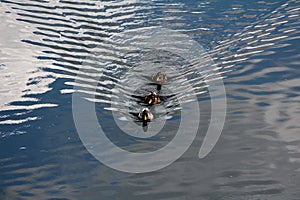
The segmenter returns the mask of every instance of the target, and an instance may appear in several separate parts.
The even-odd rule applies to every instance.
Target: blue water
[[[21,1],[11,1],[1,0],[0,50],[0,199],[170,199],[227,199],[273,199],[300,199],[300,138],[299,134],[300,52],[299,45],[300,5],[298,1],[178,1]],[[78,93],[86,97],[97,88],[97,94],[91,99],[86,99],[87,105],[95,104],[98,119],[109,139],[128,152],[149,152],[162,148],[173,140],[181,121],[181,116],[190,105],[188,95],[191,91],[182,89],[185,83],[191,83],[197,94],[197,101],[201,113],[196,138],[186,152],[176,161],[164,168],[151,172],[135,174],[115,170],[98,161],[81,139],[73,117],[72,96]],[[160,94],[165,96],[176,93],[175,97],[167,99],[155,112],[156,119],[149,123],[148,132],[143,132],[140,123],[125,110],[129,101],[131,112],[138,112],[140,108],[130,95],[147,94],[143,89],[133,89],[134,85],[148,82],[143,77],[162,69],[166,70],[170,80]],[[134,49],[134,45],[144,42],[148,45],[152,45],[147,39],[148,33],[155,35],[157,26],[161,30],[165,29],[177,31],[168,38],[175,37],[177,33],[186,35],[202,47],[198,50],[210,56],[207,63],[197,64],[193,61],[184,59],[184,54],[175,59],[174,51],[190,45],[171,40],[171,44],[178,42],[179,46],[167,52],[155,52],[144,49]],[[206,85],[221,75],[226,91],[226,118],[220,138],[210,153],[204,159],[199,159],[198,154],[211,120],[212,99],[224,98],[221,96],[210,96]],[[157,135],[147,138],[147,134],[159,126],[165,127]],[[128,121],[132,122],[128,128],[135,137],[123,133],[125,125]],[[211,70],[200,76],[208,64]],[[186,105],[176,105],[181,97]],[[86,134],[93,128],[87,122]],[[254,31],[251,38],[245,38],[250,31]],[[176,70],[186,76],[186,80],[177,74]],[[197,69],[190,71],[191,65]],[[115,86],[120,79],[122,84]],[[113,88],[120,89],[118,94]],[[164,119],[166,125],[160,125]],[[111,112],[110,107],[117,109]],[[122,121],[119,116],[128,120]],[[100,80],[95,86],[95,80]]]

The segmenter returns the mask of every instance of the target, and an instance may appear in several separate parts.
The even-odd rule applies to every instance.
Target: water
[[[299,20],[300,4],[296,1],[194,1],[32,1],[1,1],[0,77],[0,199],[176,199],[299,199],[300,174],[299,115]],[[200,122],[195,141],[180,158],[165,168],[153,172],[137,174],[120,172],[103,165],[93,156],[91,148],[84,145],[73,120],[72,105],[74,94],[80,95],[87,106],[95,104],[96,114],[103,129],[111,141],[128,152],[151,152],[162,148],[174,140],[176,132],[180,126],[181,116],[185,113],[187,123]],[[199,159],[198,155],[211,121],[213,101],[224,98],[209,88],[222,80],[225,86],[227,106],[226,119],[222,133],[216,145],[206,157]],[[156,86],[149,84],[149,77],[158,71],[165,71],[170,79],[160,93],[166,99],[154,110],[155,120],[149,124],[146,133],[135,115],[142,108],[141,104],[136,102],[136,96],[142,97]],[[200,120],[193,120],[196,116],[192,110],[195,97],[199,103]],[[86,134],[93,133],[88,114],[84,129]],[[140,171],[157,164],[159,160],[141,167]],[[194,125],[186,129],[186,133],[192,133]],[[161,47],[161,51],[153,50],[157,45]],[[194,51],[200,54],[199,58],[193,56]],[[185,140],[193,139],[191,135],[186,135]],[[163,127],[160,133],[154,134]]]

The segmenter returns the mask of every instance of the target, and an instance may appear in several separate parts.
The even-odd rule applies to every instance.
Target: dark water
[[[295,1],[166,1],[50,1],[43,0],[11,1],[1,0],[0,50],[0,199],[173,199],[239,199],[300,199],[300,147],[299,108],[300,78],[299,65],[300,1]],[[137,174],[120,172],[105,166],[90,154],[81,141],[73,119],[72,106],[72,94],[81,94],[87,102],[95,105],[99,122],[111,141],[126,150],[134,152],[149,152],[163,147],[173,139],[179,126],[180,116],[186,109],[180,102],[189,104],[193,91],[196,95],[201,113],[198,133],[192,145],[179,159],[167,167],[153,172]],[[156,119],[149,124],[149,134],[158,127],[164,126],[163,132],[150,138],[141,138],[142,128],[132,113],[137,113],[141,107],[132,95],[143,96],[156,86],[146,84],[150,75],[160,70],[166,72],[170,79],[162,93],[166,99],[155,112]],[[222,77],[226,91],[227,109],[225,122],[222,134],[213,150],[203,159],[198,158],[199,149],[211,120],[212,99],[221,97],[209,95],[208,85],[218,82]],[[182,40],[186,36],[198,43],[199,59],[189,60],[183,47],[189,48],[189,43]],[[141,44],[145,47],[163,44],[168,48],[157,52],[150,48],[135,48]],[[160,38],[158,30],[174,30],[162,35],[159,44],[152,43],[151,37]],[[123,134],[125,126],[131,135]],[[192,84],[193,90],[189,88],[186,84]],[[92,127],[86,126],[87,132]]]

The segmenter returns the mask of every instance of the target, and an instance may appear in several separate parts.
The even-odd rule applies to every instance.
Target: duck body
[[[160,72],[157,73],[157,74],[152,77],[153,81],[154,81],[159,84],[163,84],[163,83],[167,82],[168,78],[167,77],[164,73]]]
[[[150,94],[145,97],[145,103],[148,105],[154,105],[160,103],[161,101],[158,95],[154,92],[150,92]]]
[[[164,73],[160,72],[158,72],[158,73],[153,76],[152,75],[152,80],[156,83],[157,87],[157,90],[161,90],[162,86],[163,83],[164,85],[165,81],[166,83],[168,79],[167,77]]]
[[[142,120],[144,122],[150,121],[153,120],[154,116],[153,118],[153,115],[148,108],[143,108],[138,115],[138,118]]]

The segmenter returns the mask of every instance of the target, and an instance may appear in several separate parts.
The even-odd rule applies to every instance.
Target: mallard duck
[[[157,73],[157,74],[152,77],[152,79],[156,82],[160,84],[165,83],[167,81],[167,77],[164,73],[160,72]]]
[[[153,120],[153,115],[148,108],[143,108],[138,115],[139,118],[144,122],[150,121]]]
[[[157,74],[152,77],[152,80],[156,82],[157,86],[157,90],[161,90],[162,85],[161,87],[161,85],[166,82],[167,82],[167,77],[164,73],[160,72],[157,73]]]
[[[158,95],[154,92],[150,92],[150,94],[145,97],[145,103],[149,105],[154,105],[160,103],[161,101]]]

